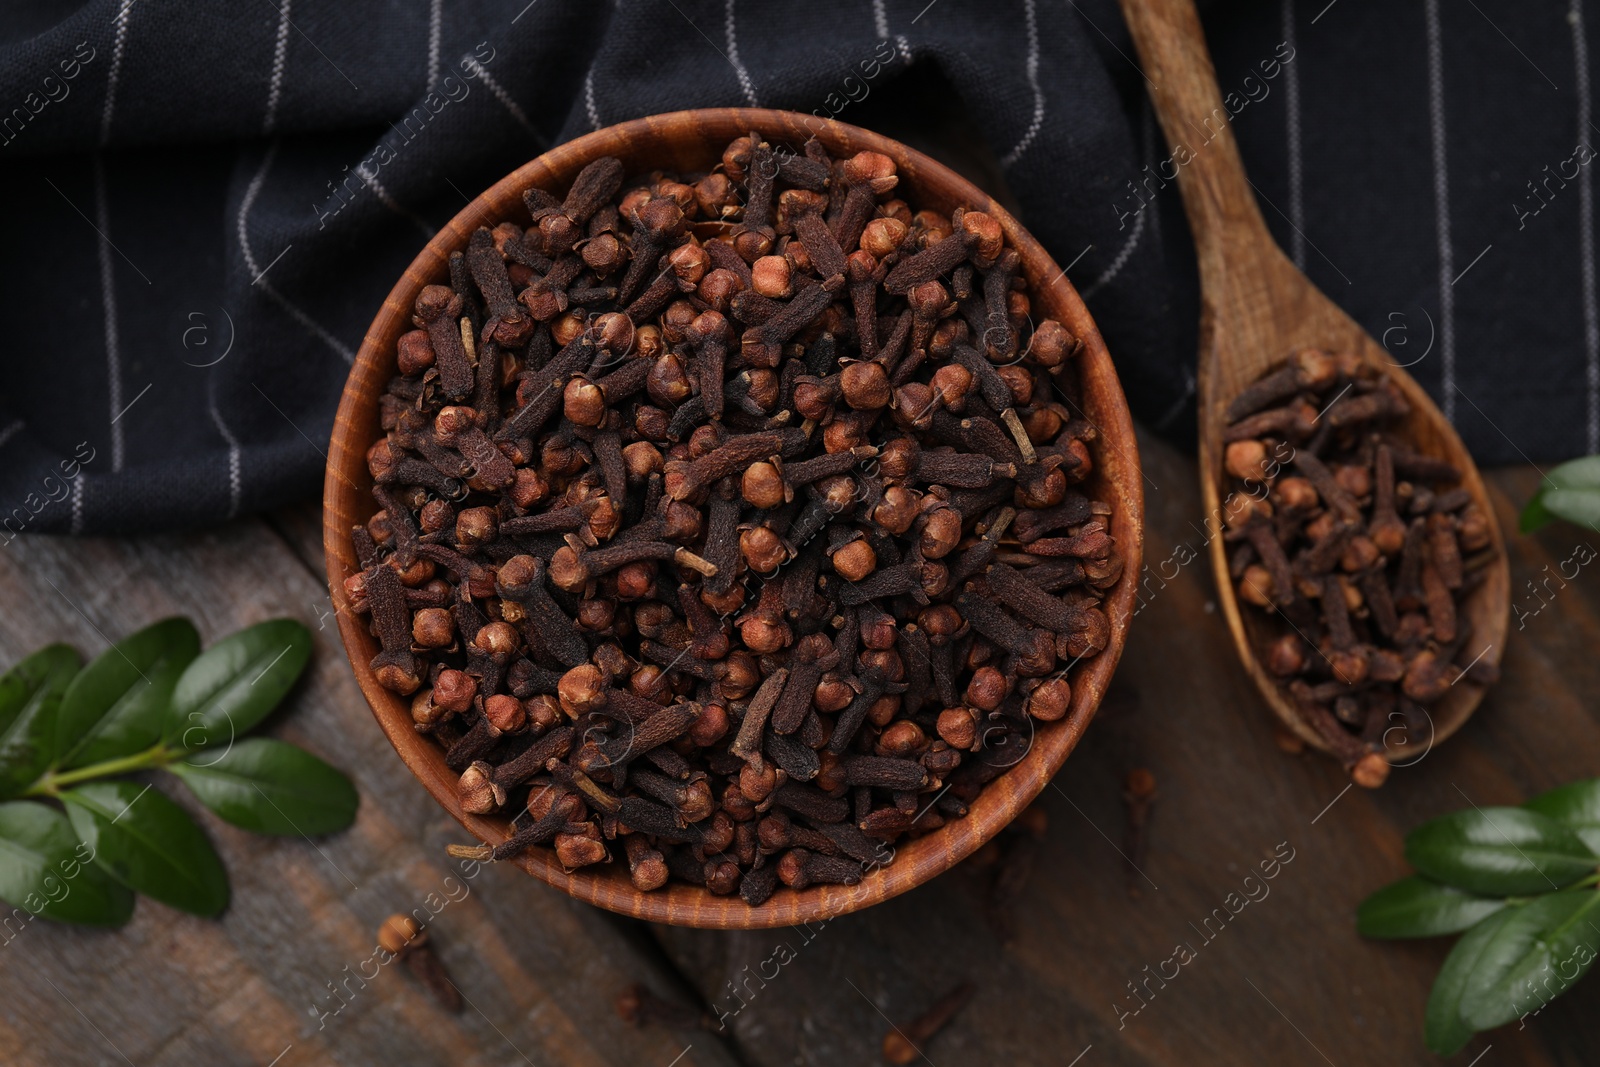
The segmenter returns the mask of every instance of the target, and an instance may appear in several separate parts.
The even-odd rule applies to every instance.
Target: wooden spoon
[[[1459,656],[1464,664],[1481,655],[1481,662],[1497,665],[1504,647],[1509,611],[1509,568],[1498,523],[1478,470],[1452,427],[1419,385],[1365,331],[1310,282],[1285,256],[1269,233],[1244,170],[1192,0],[1120,0],[1172,156],[1163,173],[1174,167],[1197,251],[1202,295],[1198,380],[1200,468],[1209,529],[1219,529],[1224,478],[1222,437],[1227,403],[1244,388],[1303,346],[1354,354],[1387,374],[1409,402],[1412,411],[1398,430],[1417,451],[1447,460],[1462,472],[1461,483],[1488,519],[1496,557],[1483,581],[1458,608],[1468,639]],[[1256,611],[1242,615],[1229,575],[1224,539],[1212,535],[1209,544],[1221,602],[1242,661],[1275,714],[1295,734],[1321,751],[1332,752],[1329,742],[1303,718],[1276,679],[1257,660],[1257,643],[1273,636],[1266,618]],[[1408,765],[1461,726],[1482,698],[1482,687],[1463,681],[1430,708],[1432,735],[1422,748],[1400,728],[1385,732],[1386,755],[1393,765]],[[1369,759],[1355,777],[1365,785],[1379,785],[1389,768]],[[1356,766],[1344,744],[1346,766]]]

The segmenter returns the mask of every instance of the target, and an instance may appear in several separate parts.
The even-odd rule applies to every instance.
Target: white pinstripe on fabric
[[[376,173],[370,172],[364,162],[356,167],[355,172],[372,191],[382,204],[396,214],[412,222],[426,237],[431,238],[436,231],[424,219],[400,205],[378,179]]]
[[[109,140],[133,0],[122,0],[114,20],[115,32],[112,59],[109,67],[106,97],[102,113],[99,146],[93,157],[96,226],[100,236],[98,255],[108,375],[108,398],[113,472],[121,470],[125,455],[125,433],[117,418],[122,409],[122,372],[120,356],[120,337],[110,240],[109,197],[103,151]]]
[[[539,140],[539,135],[526,114],[511,96],[476,58],[471,55],[465,55],[462,60],[483,83],[525,130]]]
[[[1587,453],[1600,452],[1600,308],[1597,304],[1593,188],[1591,168],[1581,167],[1579,177],[1579,227],[1586,363],[1586,403]],[[1582,0],[1572,0],[1568,18],[1572,33],[1578,116],[1577,126],[1579,143],[1589,144],[1593,127],[1586,31]]]
[[[890,26],[887,14],[885,0],[872,0],[875,29],[879,38],[885,40],[890,39]],[[892,36],[899,56],[904,62],[908,63],[913,59],[910,45],[904,34],[896,34]]]
[[[260,193],[267,174],[278,150],[279,143],[276,139],[271,142],[258,170],[247,187],[236,220],[236,229],[242,255],[249,272],[255,280],[252,284],[260,288],[302,326],[342,357],[346,363],[353,363],[354,352],[276,290],[268,279],[263,276],[251,246],[248,229],[248,216],[253,205]]]
[[[585,103],[587,116],[591,123],[593,129],[598,130],[604,126],[597,109],[594,88],[594,67],[592,64],[585,77]],[[595,62],[599,62],[597,57]]]
[[[760,106],[748,71],[740,59],[737,44],[735,6],[735,0],[725,0],[725,30],[727,50],[727,57],[734,70],[746,98],[751,108]]]
[[[1001,167],[1009,167],[1025,152],[1041,130],[1045,114],[1045,97],[1038,78],[1040,47],[1036,15],[1035,0],[1024,0],[1025,20],[1028,45],[1025,63],[1025,72],[1033,94],[1034,106],[1030,123],[1020,140],[1000,161]]]
[[[275,138],[269,145],[258,170],[247,186],[236,220],[236,230],[242,257],[252,280],[252,287],[258,287],[293,319],[335,352],[347,363],[353,364],[355,352],[279,292],[261,272],[250,242],[248,221],[250,211],[259,195],[279,146],[279,141]],[[275,38],[272,70],[263,123],[264,136],[274,133],[286,66],[291,0],[283,0],[279,8],[280,18]],[[229,519],[237,515],[242,504],[243,455],[237,438],[228,426],[215,399],[216,375],[208,380],[209,414],[228,447]]]
[[[891,35],[885,0],[872,0],[872,6],[875,30],[879,39],[886,40],[890,39]],[[893,38],[898,53],[902,60],[909,63],[912,58],[909,42],[903,34],[894,34]]]
[[[1455,362],[1453,280],[1453,249],[1451,236],[1442,60],[1442,38],[1437,0],[1424,0],[1427,32],[1431,136],[1434,173],[1435,210],[1438,253],[1438,282],[1440,294],[1441,409],[1446,419],[1453,423],[1455,411]]]
[[[213,423],[228,445],[228,466],[229,472],[230,506],[225,518],[232,519],[238,515],[242,499],[242,454],[238,440],[226,424],[213,396],[208,406]]]
[[[109,196],[103,155],[97,151],[93,156],[96,225],[101,234],[98,249],[98,261],[101,286],[105,341],[108,366],[108,392],[112,461],[112,472],[122,470],[125,451],[124,429],[117,417],[122,411],[122,379],[116,294],[109,236]]]
[[[428,43],[428,65],[427,88],[430,92],[436,89],[440,80],[440,67],[439,63],[442,28],[442,0],[431,0]]]
[[[1289,213],[1293,231],[1290,238],[1291,259],[1298,268],[1304,268],[1306,246],[1303,195],[1300,100],[1298,80],[1298,67],[1291,62],[1283,65],[1285,80],[1289,199]],[[1298,54],[1293,0],[1282,0],[1282,31],[1291,55]]]
[[[1123,246],[1103,273],[1079,294],[1086,301],[1117,276],[1137,248],[1146,224],[1146,216],[1158,212],[1158,205],[1151,203],[1141,207],[1137,215],[1134,226]],[[1153,159],[1155,152],[1154,130],[1155,124],[1153,113],[1147,102],[1142,112],[1141,125],[1142,133],[1141,142],[1142,158],[1147,161]]]
[[[375,173],[367,169],[364,162],[356,166],[355,173],[374,194],[381,204],[394,213],[413,223],[426,237],[431,238],[437,231],[427,221],[401,205],[378,179]],[[427,74],[425,92],[433,92],[439,83],[439,53],[442,30],[442,0],[431,0],[427,52]],[[285,23],[280,28],[280,33],[287,27],[288,0],[283,7]],[[271,110],[269,101],[269,123]]]
[[[118,12],[113,21],[115,28],[113,52],[108,75],[108,88],[103,110],[99,143],[103,148],[108,142],[125,48],[127,29],[131,10],[136,0],[121,0]]]
[[[1194,373],[1187,365],[1182,369],[1185,376],[1185,383],[1183,391],[1172,405],[1153,423],[1151,428],[1158,431],[1163,430],[1175,421],[1183,412],[1191,398],[1197,393],[1197,381]]]
[[[1140,210],[1136,218],[1134,226],[1123,246],[1103,273],[1079,294],[1083,300],[1088,300],[1116,277],[1135,251],[1139,243],[1146,224],[1146,215],[1155,209],[1151,206]]]
[[[87,473],[80,470],[77,477],[73,482],[72,505],[72,515],[69,533],[74,536],[82,534],[84,524],[83,519],[83,503],[84,487],[87,480]]]
[[[265,132],[270,134],[274,130],[279,102],[280,100],[287,55],[288,35],[290,27],[289,11],[292,0],[283,0],[280,10],[280,18],[277,29],[264,125]]]

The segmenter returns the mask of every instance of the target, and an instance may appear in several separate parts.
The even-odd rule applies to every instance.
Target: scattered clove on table
[[[989,844],[994,846],[991,863],[992,871],[986,893],[984,914],[989,926],[1003,944],[1013,944],[1018,933],[1017,912],[1018,902],[1036,867],[1048,827],[1048,813],[1042,804],[1036,802],[1027,808]]]
[[[1126,806],[1128,819],[1124,842],[1127,871],[1126,891],[1129,899],[1141,898],[1148,853],[1148,822],[1157,796],[1155,775],[1148,769],[1140,767],[1129,771],[1124,778],[1123,798]]]
[[[591,162],[566,192],[527,190],[528,217],[477,230],[448,282],[423,288],[378,412],[384,434],[367,454],[379,511],[351,535],[362,568],[345,582],[354,611],[367,613],[381,649],[371,665],[379,684],[410,698],[415,728],[438,739],[466,814],[516,816],[509,841],[459,852],[497,861],[540,847],[568,869],[615,861],[640,891],[678,881],[761,905],[777,888],[856,883],[893,855],[890,844],[958,819],[1043,723],[1063,718],[1074,704],[1072,666],[1107,647],[1112,629],[1101,600],[1123,575],[1111,506],[1092,497],[1099,433],[1078,412],[1077,338],[1058,321],[1030,322],[1030,285],[998,219],[983,211],[927,209],[906,197],[894,161],[874,151],[833,159],[815,143],[798,152],[753,134],[730,143],[710,173],[630,175],[616,159]]]
[[[1491,685],[1499,671],[1474,641],[1465,605],[1497,557],[1489,520],[1460,482],[1462,474],[1447,462],[1415,451],[1399,432],[1410,404],[1380,370],[1351,354],[1305,349],[1240,393],[1228,406],[1224,462],[1230,490],[1222,507],[1231,574],[1240,601],[1265,623],[1256,652],[1304,720],[1361,786],[1380,786],[1390,770],[1383,749],[1401,738],[1423,751],[1433,740],[1428,708],[1457,685]]]
[[[681,1030],[702,1030],[714,1032],[720,1030],[717,1022],[706,1012],[665,1000],[641,983],[633,983],[618,994],[614,1002],[615,1011],[624,1022],[637,1027],[658,1026]]]
[[[429,942],[429,936],[410,915],[396,913],[384,920],[377,932],[379,947],[388,953],[404,961],[411,972],[437,1002],[449,1012],[461,1011],[462,999],[459,991],[448,975]]]
[[[971,983],[963,983],[941,997],[923,1014],[903,1027],[893,1025],[882,1040],[882,1055],[885,1062],[896,1067],[903,1067],[925,1057],[923,1047],[952,1021],[970,1000],[975,990]]]

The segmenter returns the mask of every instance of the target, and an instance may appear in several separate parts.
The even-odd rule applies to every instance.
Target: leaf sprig
[[[1600,455],[1579,458],[1557,466],[1544,477],[1539,488],[1521,513],[1519,524],[1522,534],[1534,532],[1559,517],[1580,525],[1600,530]]]
[[[174,802],[152,786],[118,776],[162,768],[184,783],[202,804],[230,823],[261,834],[325,835],[352,823],[359,799],[350,779],[318,758],[284,741],[243,737],[279,704],[308,663],[310,631],[291,619],[269,620],[233,634],[201,653],[198,632],[188,619],[169,617],[120,641],[85,667],[76,651],[63,643],[46,646],[0,676],[0,899],[30,914],[71,922],[116,927],[131,918],[136,892],[203,917],[220,914],[230,897],[226,870],[202,829]]]
[[[1475,1031],[1491,1029],[1535,1012],[1582,977],[1600,952],[1600,779],[1588,779],[1554,789],[1518,807],[1475,808],[1446,815],[1418,827],[1406,838],[1405,855],[1420,873],[1391,884],[1368,897],[1357,909],[1358,931],[1371,938],[1433,937],[1466,931],[1446,959],[1436,979],[1426,1009],[1425,1038],[1430,1049],[1443,1056],[1460,1051]]]

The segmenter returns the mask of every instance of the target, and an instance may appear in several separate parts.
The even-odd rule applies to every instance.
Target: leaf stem
[[[63,772],[49,771],[32,785],[23,796],[57,796],[62,788],[93,779],[112,776],[146,768],[163,766],[184,754],[159,743],[143,752],[82,767]]]
[[[1570,885],[1564,886],[1551,892],[1563,892],[1600,886],[1600,870]],[[1548,894],[1540,893],[1531,895],[1517,896],[1507,896],[1504,901],[1511,906],[1520,906],[1525,905]]]

